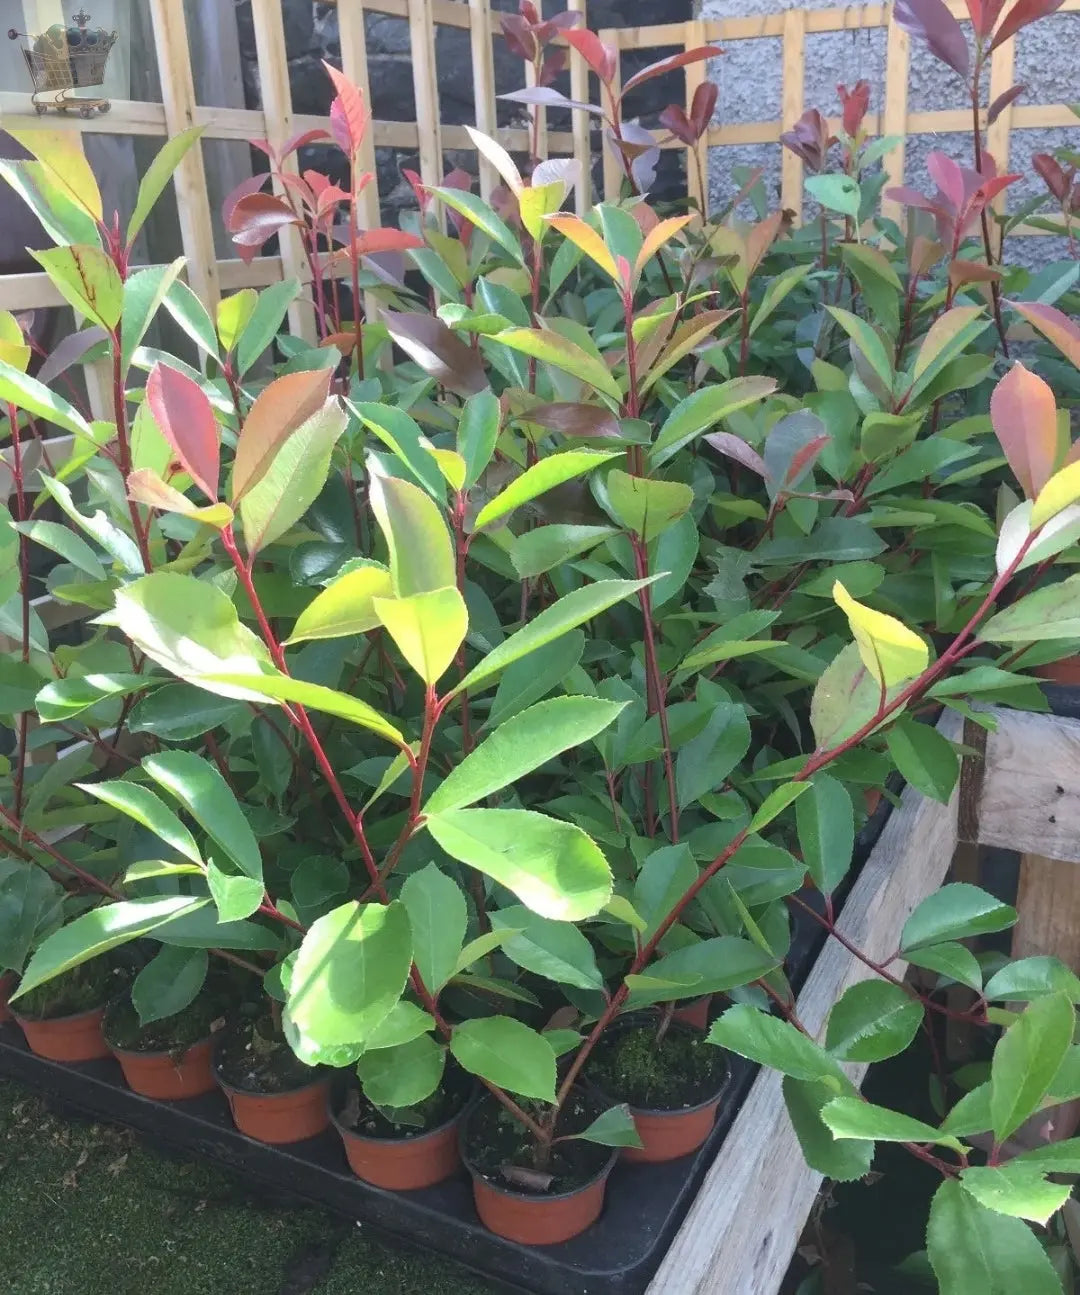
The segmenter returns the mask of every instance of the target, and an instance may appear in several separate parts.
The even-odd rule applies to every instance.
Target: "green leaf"
[[[911,720],[901,720],[887,731],[886,740],[889,752],[900,773],[908,783],[927,796],[944,804],[948,803],[960,772],[959,759],[952,743],[930,725]]]
[[[933,382],[950,362],[964,351],[971,341],[989,326],[990,322],[982,306],[954,307],[939,316],[923,339],[912,372],[912,385],[907,394],[907,404],[912,404]]]
[[[394,592],[401,597],[456,586],[456,573],[453,545],[448,528],[440,510],[427,494],[410,483],[372,471],[369,484],[371,506],[388,547],[390,569]]]
[[[422,1102],[436,1091],[443,1077],[446,1052],[429,1034],[423,1034],[411,1040],[393,1047],[363,1052],[357,1063],[357,1072],[367,1099],[380,1108],[405,1108]]]
[[[1062,1286],[1039,1240],[1021,1220],[1007,1217],[980,1204],[957,1179],[947,1179],[939,1186],[931,1205],[927,1235],[927,1251],[942,1295],[1041,1295],[1062,1295]]]
[[[826,668],[815,687],[811,704],[811,723],[817,746],[822,749],[835,746],[858,731],[878,716],[881,699],[881,686],[862,662],[858,644],[853,642],[843,648]],[[898,684],[888,690],[885,699],[887,704],[896,698],[904,685]]]
[[[1036,1111],[1050,1086],[1072,1041],[1076,1020],[1075,1010],[1065,995],[1052,995],[1032,1002],[1005,1032],[996,1045],[991,1063],[990,1105],[993,1133],[1000,1144]]]
[[[821,1047],[791,1024],[744,1004],[739,1004],[728,1009],[713,1025],[708,1036],[709,1041],[751,1060],[797,1079],[835,1081],[837,1093],[841,1092],[845,1080],[837,1062]]]
[[[982,990],[982,970],[974,954],[962,944],[946,942],[904,952],[904,957],[910,964],[934,971],[978,991]]]
[[[464,599],[455,586],[394,598],[375,597],[373,606],[383,626],[410,666],[429,687],[433,687],[449,667],[464,640],[468,626],[468,615]]]
[[[956,1139],[941,1136],[937,1130],[921,1121],[902,1113],[867,1102],[857,1097],[841,1096],[831,1100],[822,1108],[822,1120],[837,1138],[875,1141],[904,1142],[956,1145]]]
[[[264,889],[262,881],[221,868],[211,858],[207,871],[207,882],[221,922],[227,922],[245,919],[257,911],[263,901]]]
[[[133,981],[131,995],[134,1006],[142,1026],[176,1015],[191,1004],[200,992],[205,982],[208,966],[208,955],[206,950],[164,946],[138,974]]]
[[[580,660],[584,649],[585,635],[580,629],[574,629],[510,665],[501,676],[484,727],[490,730],[549,693],[568,676]]]
[[[166,308],[180,326],[206,354],[218,357],[218,341],[213,321],[202,302],[189,286],[181,280],[176,280],[168,289],[164,303]]]
[[[100,906],[78,917],[46,938],[34,952],[22,975],[17,992],[11,996],[13,1001],[40,985],[115,947],[145,935],[170,919],[193,912],[207,904],[207,899],[180,895],[168,895],[121,901]]]
[[[0,403],[11,404],[47,422],[53,423],[76,436],[84,438],[97,444],[91,427],[71,404],[34,378],[0,359]]]
[[[274,672],[269,653],[261,639],[241,624],[235,606],[226,593],[217,586],[187,575],[162,570],[135,580],[115,591],[115,610],[101,620],[118,626],[145,655],[179,677],[195,684],[213,673],[253,675]],[[242,688],[231,690],[213,688],[224,695],[255,701],[261,695]]]
[[[524,265],[524,260],[520,245],[512,232],[488,204],[477,195],[467,191],[446,187],[430,186],[429,193],[444,202],[447,206],[463,215],[492,240],[500,246],[517,262]]]
[[[79,536],[69,528],[58,523],[39,520],[26,522],[12,522],[13,529],[25,535],[34,542],[50,549],[93,579],[103,581],[107,579],[107,573],[97,553]]]
[[[475,520],[474,529],[478,531],[505,516],[526,502],[567,481],[582,475],[619,455],[620,451],[569,450],[547,455],[527,469],[481,509]]]
[[[840,253],[845,265],[851,271],[874,318],[886,326],[894,335],[899,322],[899,303],[904,288],[893,267],[882,252],[865,244],[843,243],[840,247]]]
[[[607,510],[620,525],[639,536],[646,543],[650,542],[674,524],[689,511],[694,499],[694,491],[689,485],[630,475],[620,469],[613,469],[607,475],[604,485]]]
[[[466,464],[466,474],[463,488],[469,490],[477,483],[493,457],[501,421],[501,409],[499,400],[489,389],[470,396],[462,407],[456,435],[456,447]]]
[[[429,817],[426,826],[437,843],[453,858],[474,867],[513,892],[532,911],[555,920],[578,921],[598,914],[611,897],[613,881],[608,864],[598,847],[580,827],[532,811],[512,809],[457,809]]]
[[[80,789],[124,813],[152,832],[179,854],[201,868],[203,861],[194,838],[178,817],[155,792],[141,784],[123,780],[116,780],[85,784],[74,784]]]
[[[901,951],[994,932],[1008,928],[1015,924],[1017,911],[970,883],[950,883],[928,897],[917,906],[904,925],[901,938]]]
[[[1044,1226],[1069,1198],[1072,1191],[1072,1185],[1048,1182],[1044,1172],[1031,1165],[1015,1159],[997,1167],[976,1166],[961,1170],[960,1180],[965,1190],[983,1206],[998,1213],[1029,1220]]]
[[[977,632],[977,637],[985,642],[1022,643],[1048,640],[1080,638],[1080,575],[1074,575],[1025,596],[991,617]]]
[[[858,218],[861,202],[861,193],[859,185],[855,179],[850,176],[841,174],[822,174],[807,176],[804,182],[806,190],[824,207],[854,219]]]
[[[491,915],[492,928],[507,932],[501,946],[508,958],[524,969],[554,982],[589,990],[602,990],[604,981],[597,965],[592,946],[584,934],[570,922],[554,921],[538,916],[522,905],[494,911]]]
[[[369,1036],[366,1045],[366,1050],[376,1050],[396,1047],[434,1029],[436,1025],[434,1018],[414,1003],[406,999],[401,999],[384,1020]]]
[[[354,403],[346,400],[347,408],[392,451],[402,464],[434,500],[441,503],[446,500],[446,485],[432,452],[423,442],[423,433],[417,423],[404,409],[378,402]]]
[[[44,268],[53,285],[76,311],[109,330],[113,330],[120,321],[124,296],[123,282],[113,261],[100,247],[84,244],[63,246],[30,253]]]
[[[497,949],[501,948],[506,939],[510,936],[511,932],[507,929],[498,931],[494,930],[487,932],[466,944],[462,949],[455,964],[455,974],[461,973]]]
[[[288,639],[288,644],[312,640],[322,640],[356,635],[378,627],[380,623],[374,605],[374,600],[391,594],[391,579],[388,569],[372,563],[348,571],[322,590],[299,616]]]
[[[281,326],[288,308],[300,293],[300,285],[297,279],[287,279],[271,285],[259,293],[259,300],[237,344],[237,360],[238,374],[242,377],[270,345]]]
[[[135,350],[141,343],[154,317],[184,265],[184,258],[179,258],[170,264],[146,267],[131,274],[123,284],[122,343],[122,372],[127,373]]]
[[[785,1076],[782,1082],[782,1090],[789,1117],[797,1135],[805,1159],[812,1169],[838,1182],[849,1182],[863,1178],[869,1172],[874,1152],[874,1143],[860,1139],[836,1138],[822,1119],[822,1110],[841,1091],[846,1095],[854,1095],[855,1089],[848,1080],[803,1080]]]
[[[679,749],[675,765],[677,798],[680,809],[693,805],[704,795],[719,788],[747,753],[751,739],[750,727],[744,707],[733,703],[721,703],[714,708],[704,729]]]
[[[543,574],[571,558],[592,549],[618,532],[615,527],[565,524],[552,524],[539,526],[514,538],[509,551],[510,558],[519,576],[524,579]]]
[[[285,1012],[293,1046],[302,1060],[320,1049],[363,1045],[400,999],[412,962],[409,920],[404,906],[398,902],[362,905],[350,900],[316,921],[304,936],[293,967]]]
[[[867,322],[850,312],[834,306],[828,306],[829,313],[834,317],[851,339],[887,391],[891,391],[894,379],[893,365],[884,343],[876,330]]]
[[[808,790],[809,782],[792,782],[780,785],[770,792],[755,813],[747,830],[749,834],[758,833]]]
[[[1080,1004],[1080,980],[1072,970],[1057,958],[1045,956],[1035,956],[1008,963],[987,982],[983,995],[989,1000],[1028,1001],[1054,994],[1065,994],[1073,1004]]]
[[[667,989],[658,983],[651,986],[640,984],[648,977],[635,977],[629,1002],[635,1006],[704,994],[721,993],[749,984],[773,971],[780,963],[780,958],[742,937],[720,936],[682,946],[650,965],[648,978],[667,983]]]
[[[923,1011],[921,1003],[905,992],[901,987],[882,980],[866,980],[851,986],[834,1005],[829,1016],[826,1037],[826,1048],[842,1060],[857,1062],[876,1062],[895,1056],[909,1046],[922,1025]]]
[[[265,473],[240,499],[239,508],[245,542],[249,555],[253,555],[282,536],[299,520],[318,497],[326,483],[333,449],[346,427],[346,417],[338,402],[332,399],[299,426],[280,446]]]
[[[67,892],[40,867],[11,860],[0,860],[0,968],[21,972],[29,953],[61,925],[64,915],[63,905]]]
[[[831,894],[847,874],[852,862],[854,847],[854,814],[851,798],[843,784],[828,774],[818,773],[810,783],[810,790],[796,802],[796,820],[799,842],[805,863],[819,890],[826,895]]]
[[[716,386],[706,386],[684,398],[669,414],[649,452],[651,467],[659,467],[670,459],[687,443],[701,433],[738,410],[766,397],[776,390],[776,379],[755,376],[731,379]]]
[[[778,275],[769,283],[755,311],[749,330],[749,336],[753,337],[757,331],[775,311],[780,304],[809,274],[813,268],[811,265],[796,265],[789,268]],[[849,245],[841,244],[841,251]],[[735,379],[744,382],[752,379]]]
[[[169,742],[178,742],[198,737],[220,725],[227,724],[246,709],[238,702],[224,703],[220,697],[209,691],[182,683],[170,683],[162,687],[158,687],[138,701],[129,716],[128,727],[131,732],[147,732]]]
[[[554,1052],[543,1036],[517,1020],[503,1015],[466,1020],[454,1028],[450,1044],[451,1052],[464,1069],[514,1094],[550,1103],[555,1102],[556,1061]]]
[[[188,151],[204,132],[205,126],[190,127],[167,139],[143,174],[139,187],[135,206],[128,223],[125,237],[128,246],[134,241],[169,180]]]
[[[623,1104],[609,1108],[596,1118],[581,1132],[575,1135],[579,1139],[606,1146],[642,1148],[643,1144],[638,1133],[636,1125],[628,1105]]]
[[[465,898],[459,886],[439,870],[433,863],[428,863],[423,869],[411,874],[402,887],[400,898],[407,912],[412,933],[413,958],[424,985],[433,994],[438,994],[448,979],[460,969],[458,961],[468,924],[468,913]]]
[[[130,674],[90,674],[83,676],[69,676],[46,685],[36,694],[35,705],[41,718],[49,722],[65,722],[107,698],[126,695],[148,685],[147,676]]]
[[[505,721],[483,742],[454,767],[427,801],[423,813],[433,815],[473,804],[514,783],[564,751],[588,741],[614,722],[627,703],[618,703],[586,696],[565,696],[540,702]]]
[[[605,580],[594,582],[572,591],[530,620],[519,630],[507,638],[490,653],[457,685],[452,695],[475,689],[477,685],[494,676],[507,666],[589,620],[619,601],[632,595],[653,581]]]
[[[142,766],[157,783],[174,797],[246,876],[262,882],[262,860],[257,840],[235,796],[214,764],[190,752],[173,750],[153,754],[143,759]]]
[[[282,703],[294,703],[341,718],[365,728],[402,748],[406,746],[404,735],[379,713],[360,699],[334,689],[278,674],[209,674],[197,677],[204,686],[229,696],[241,695],[250,699],[269,699]]]
[[[676,845],[663,846],[651,852],[642,865],[635,882],[633,894],[633,907],[645,924],[641,932],[644,942],[648,941],[677,902],[699,878],[699,870],[688,845],[684,842]]]
[[[850,562],[873,558],[885,551],[885,543],[870,526],[856,518],[828,517],[816,526],[808,537],[800,534],[782,535],[758,544],[753,553],[755,562],[765,565],[791,565],[805,561]]]
[[[547,329],[513,328],[501,330],[492,340],[511,349],[542,361],[577,378],[588,386],[616,401],[621,400],[620,387],[605,363],[558,333]]]

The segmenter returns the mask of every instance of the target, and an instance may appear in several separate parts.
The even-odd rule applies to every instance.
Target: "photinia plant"
[[[249,252],[295,226],[309,260],[317,345],[281,331],[297,282],[202,303],[174,267],[131,268],[93,182],[51,132],[19,134],[35,160],[1,165],[58,243],[40,262],[82,322],[34,377],[19,321],[0,315],[0,387],[12,449],[0,628],[16,645],[2,660],[0,696],[17,738],[0,797],[0,963],[21,976],[20,997],[123,946],[142,977],[134,1006],[146,1020],[183,1012],[221,961],[230,964],[234,1016],[255,1002],[301,1062],[347,1070],[371,1107],[415,1128],[428,1102],[463,1072],[487,1089],[517,1139],[488,1175],[534,1198],[560,1189],[565,1141],[634,1147],[633,1091],[614,1091],[608,1051],[636,1028],[649,1066],[677,1074],[681,1000],[725,995],[713,1042],[784,1072],[787,1105],[811,1164],[838,1179],[866,1173],[874,1140],[900,1140],[947,1179],[931,1213],[930,1256],[946,1295],[960,1291],[998,1221],[1015,1253],[996,1264],[1017,1289],[1040,1289],[1049,1260],[1020,1220],[1045,1218],[1061,1203],[1049,1160],[1007,1160],[1009,1138],[1042,1104],[1071,1098],[1072,979],[1045,958],[994,967],[960,942],[1009,926],[1013,910],[973,886],[946,886],[897,933],[897,955],[836,1003],[823,1042],[805,1037],[789,973],[793,939],[809,926],[834,938],[857,829],[894,770],[925,795],[949,800],[964,752],[929,721],[942,709],[988,724],[980,703],[1045,707],[1033,670],[1077,648],[1075,547],[1080,486],[1066,418],[1080,356],[1074,276],[1058,265],[1042,279],[971,258],[987,202],[1012,178],[934,160],[935,197],[912,195],[906,235],[877,213],[873,163],[890,144],[864,137],[865,88],[846,95],[841,171],[831,174],[818,118],[795,140],[818,163],[806,186],[825,211],[816,228],[795,228],[751,175],[739,191],[757,216],[659,217],[642,186],[579,217],[563,210],[578,174],[559,158],[523,169],[497,141],[471,133],[505,189],[485,202],[462,172],[425,188],[400,231],[357,227],[366,105],[338,73],[331,133],[350,166],[348,189],[272,157],[277,197],[256,184],[226,203],[226,221]],[[864,1104],[840,1063],[891,1057],[949,1013],[995,1036],[989,1084],[957,1098],[958,1077],[935,1074],[940,1127]],[[600,74],[613,132],[626,128],[608,54],[593,34],[525,7],[507,30],[529,58],[547,60],[557,32]],[[104,353],[114,373],[111,417],[94,421],[55,386]],[[983,290],[1001,280],[1000,313],[1014,336],[1039,337],[1022,367],[1000,354]],[[700,141],[713,111],[709,93],[664,129]],[[149,331],[163,306],[191,344],[167,354]],[[38,614],[44,592],[85,624],[64,635]],[[152,202],[181,153],[173,140],[143,185]],[[947,983],[969,986],[971,1006],[945,1005]],[[900,960],[941,979],[908,985]]]

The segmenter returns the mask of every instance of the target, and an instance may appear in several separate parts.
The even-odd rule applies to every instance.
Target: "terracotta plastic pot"
[[[881,789],[875,788],[866,788],[863,792],[864,804],[868,815],[873,815],[880,804],[882,797],[882,793]]]
[[[1034,673],[1038,677],[1057,684],[1069,686],[1080,686],[1080,653],[1036,667]]]
[[[110,1047],[121,1067],[125,1080],[132,1090],[144,1096],[159,1100],[178,1100],[200,1096],[214,1090],[217,1084],[212,1065],[213,1040],[209,1037],[189,1047],[182,1055],[165,1052],[143,1052]]]
[[[215,1069],[215,1079],[227,1099],[235,1125],[244,1134],[256,1140],[271,1144],[286,1144],[302,1141],[322,1133],[329,1125],[328,1100],[329,1078],[321,1078],[294,1090],[266,1094],[240,1090],[228,1084]]]
[[[411,1191],[433,1186],[454,1174],[460,1167],[459,1128],[464,1111],[460,1111],[444,1124],[426,1133],[409,1138],[378,1138],[362,1135],[342,1124],[331,1105],[330,1118],[342,1139],[350,1167],[360,1179],[384,1189],[395,1191]]]
[[[672,1014],[673,1021],[683,1024],[700,1031],[706,1031],[709,1027],[709,1016],[714,995],[708,994],[693,1000],[688,1000],[684,1003],[676,1007]]]
[[[644,1163],[658,1163],[681,1158],[697,1150],[711,1134],[723,1089],[715,1095],[695,1106],[672,1111],[630,1107],[630,1111],[643,1147],[627,1147],[623,1149],[623,1157],[627,1162]]]
[[[12,1009],[12,1015],[23,1031],[28,1045],[36,1055],[60,1062],[81,1062],[105,1058],[112,1055],[101,1030],[105,1010],[103,1006],[70,1016],[37,1020],[26,1018],[20,1015],[17,1009]]]
[[[11,994],[17,983],[17,979],[14,973],[8,972],[0,976],[0,1025],[12,1019],[12,1013],[8,1003]]]

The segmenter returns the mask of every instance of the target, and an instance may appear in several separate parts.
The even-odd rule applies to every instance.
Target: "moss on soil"
[[[672,1025],[658,1045],[656,1039],[656,1021],[610,1034],[599,1043],[586,1068],[589,1079],[612,1100],[643,1109],[674,1110],[699,1104],[716,1095],[725,1080],[726,1064],[722,1050],[708,1042],[703,1034]]]
[[[254,1022],[242,1021],[226,1027],[217,1055],[217,1065],[220,1076],[230,1086],[249,1092],[262,1093],[288,1092],[314,1082],[321,1077],[319,1070],[300,1061],[280,1033],[275,1031],[268,1017]]]
[[[104,1022],[104,1030],[107,1041],[113,1046],[122,1050],[151,1053],[171,1052],[180,1053],[209,1037],[216,1014],[216,1005],[210,995],[199,995],[185,1010],[142,1027],[130,997],[126,996],[113,1002],[107,1010]]]
[[[12,1009],[27,1019],[39,1020],[60,1018],[85,1012],[101,1006],[114,994],[123,982],[118,983],[115,972],[103,959],[93,959],[54,979],[37,986],[15,1002]]]
[[[0,1081],[0,1291],[5,1295],[192,1295],[436,1295],[488,1295],[491,1288],[447,1260],[389,1249],[354,1224],[294,1203],[251,1194],[240,1180],[206,1164],[162,1156],[125,1131],[57,1117],[44,1102],[14,1084]]]

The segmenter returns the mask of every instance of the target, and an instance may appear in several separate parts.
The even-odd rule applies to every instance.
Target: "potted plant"
[[[101,1059],[110,1056],[110,1049],[104,1038],[102,1027],[107,1003],[115,991],[115,979],[106,962],[96,962],[76,967],[43,984],[20,994],[18,1006],[11,1009],[13,1018],[21,1028],[29,1046],[38,1055],[60,1062],[83,1062]]]
[[[211,1064],[213,1042],[212,1033],[217,1007],[209,994],[196,995],[189,1004],[169,1016],[147,1018],[139,1013],[139,986],[136,980],[133,996],[125,995],[113,1000],[106,1010],[103,1027],[106,1043],[120,1065],[128,1086],[144,1096],[161,1100],[177,1100],[200,1096],[215,1089],[216,1083]]]
[[[363,1175],[389,1183],[388,1153],[439,1143],[430,1160],[449,1171],[459,1072],[484,1090],[458,1129],[481,1218],[504,1236],[550,1245],[595,1221],[620,1147],[655,1159],[656,1102],[692,1118],[680,1155],[709,1135],[727,1061],[669,1019],[685,1002],[731,996],[713,1041],[756,1058],[778,1012],[798,1034],[787,962],[799,923],[833,936],[863,803],[896,770],[928,795],[949,798],[960,753],[923,720],[941,704],[971,716],[978,701],[1040,704],[1021,654],[1073,631],[1072,588],[1051,567],[1076,539],[1077,483],[1061,452],[1053,392],[1027,369],[991,376],[1004,301],[982,302],[965,241],[1001,186],[935,158],[952,205],[926,198],[944,242],[892,239],[891,254],[859,240],[877,199],[874,146],[852,118],[842,174],[830,173],[823,117],[793,141],[812,150],[825,217],[814,230],[788,231],[783,213],[661,220],[644,199],[609,52],[592,33],[570,33],[603,82],[629,192],[580,218],[563,213],[575,168],[541,161],[527,176],[494,140],[472,137],[505,184],[495,210],[457,176],[427,190],[408,231],[356,230],[364,101],[339,75],[332,126],[348,162],[348,190],[310,172],[283,196],[233,194],[228,225],[244,256],[285,226],[297,226],[311,266],[319,346],[277,333],[298,284],[227,296],[213,315],[167,268],[130,271],[130,237],[102,219],[91,177],[75,171],[74,212],[33,191],[60,237],[42,265],[100,331],[90,341],[113,365],[116,399],[106,427],[6,360],[0,397],[73,433],[80,449],[42,488],[79,535],[53,585],[96,616],[90,641],[73,652],[27,653],[25,688],[43,724],[83,737],[105,768],[81,751],[33,797],[0,803],[4,840],[79,882],[79,909],[24,962],[17,1003],[116,945],[142,939],[237,967],[214,1065],[239,1127],[272,1142],[300,1139],[326,1128],[331,1070],[347,1072],[330,1108]],[[813,1135],[846,1078],[831,1064],[789,1097]],[[139,344],[162,304],[197,347],[185,359]],[[53,139],[21,135],[45,172],[59,178],[71,161]],[[142,215],[190,139],[172,140],[139,202]],[[81,820],[72,846],[47,840],[38,812]],[[1052,337],[1072,335],[1046,305],[1015,309]],[[101,723],[154,739],[121,759]],[[59,541],[20,513],[13,543]],[[382,318],[363,317],[361,291],[381,300]],[[764,187],[748,178],[745,201],[764,202]]]

